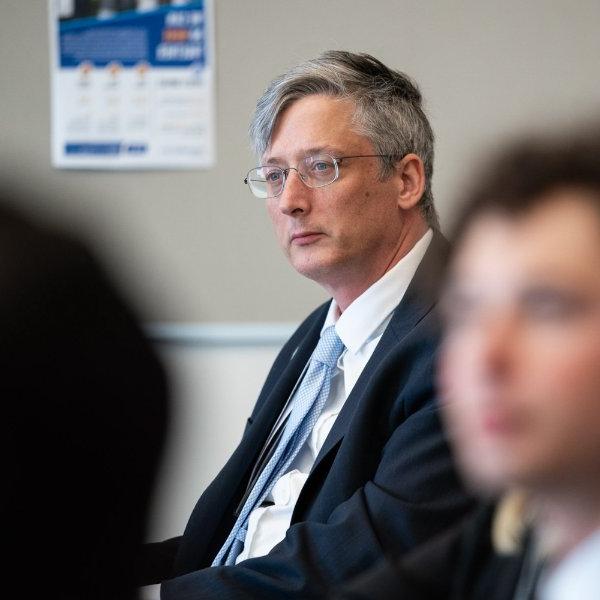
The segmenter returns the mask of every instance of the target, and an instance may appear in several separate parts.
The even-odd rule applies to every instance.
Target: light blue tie
[[[329,395],[332,374],[344,347],[333,325],[323,330],[321,337],[311,357],[308,368],[295,396],[292,409],[278,445],[271,458],[264,467],[240,512],[238,517],[227,539],[213,561],[212,566],[233,565],[244,545],[250,513],[262,504],[279,478],[286,473],[294,459],[312,431]]]

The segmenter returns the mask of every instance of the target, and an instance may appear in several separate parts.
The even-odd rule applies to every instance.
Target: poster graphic
[[[214,164],[215,150],[214,78],[212,0],[49,0],[52,101],[52,158],[54,167],[61,168],[110,169],[181,169],[208,168]]]

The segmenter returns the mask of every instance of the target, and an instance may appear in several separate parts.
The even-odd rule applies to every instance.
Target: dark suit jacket
[[[471,505],[458,482],[439,421],[434,388],[434,362],[438,340],[438,321],[434,310],[436,269],[446,250],[446,242],[437,234],[422,264],[369,361],[348,398],[320,452],[298,500],[286,538],[266,556],[247,560],[237,566],[208,568],[234,523],[234,512],[245,489],[252,466],[284,404],[318,340],[328,306],[320,306],[300,326],[280,352],[266,380],[240,444],[218,476],[199,499],[179,545],[170,580],[163,583],[161,596],[165,600],[320,597],[328,588],[373,565],[386,554],[401,554],[448,526]]]
[[[144,538],[147,510],[166,427],[167,405],[166,382],[163,370],[129,309],[85,246],[69,235],[37,226],[0,206],[0,396],[2,403],[0,442],[0,470],[4,487],[0,499],[1,540],[4,548],[2,594],[4,598],[37,598],[69,600],[131,600],[137,592],[133,566]]]
[[[341,588],[330,598],[337,600],[513,600],[527,545],[525,544],[522,552],[512,555],[500,555],[493,549],[490,533],[494,507],[486,505],[470,515],[463,521],[398,560],[386,560]]]

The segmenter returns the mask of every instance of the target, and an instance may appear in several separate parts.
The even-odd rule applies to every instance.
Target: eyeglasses
[[[307,187],[318,188],[326,186],[336,181],[339,176],[339,166],[344,159],[382,157],[392,157],[388,155],[364,155],[346,156],[337,158],[325,153],[305,157],[296,167],[281,168],[275,165],[269,165],[259,166],[250,170],[244,179],[244,183],[248,185],[254,196],[263,199],[277,197],[282,193],[290,171],[296,171],[300,179]]]

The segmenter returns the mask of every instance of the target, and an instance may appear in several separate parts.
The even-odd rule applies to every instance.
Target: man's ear
[[[415,154],[411,153],[403,157],[395,166],[396,171],[395,175],[398,183],[398,205],[400,209],[407,210],[414,208],[420,200],[425,190],[425,178],[424,165],[422,159]]]

